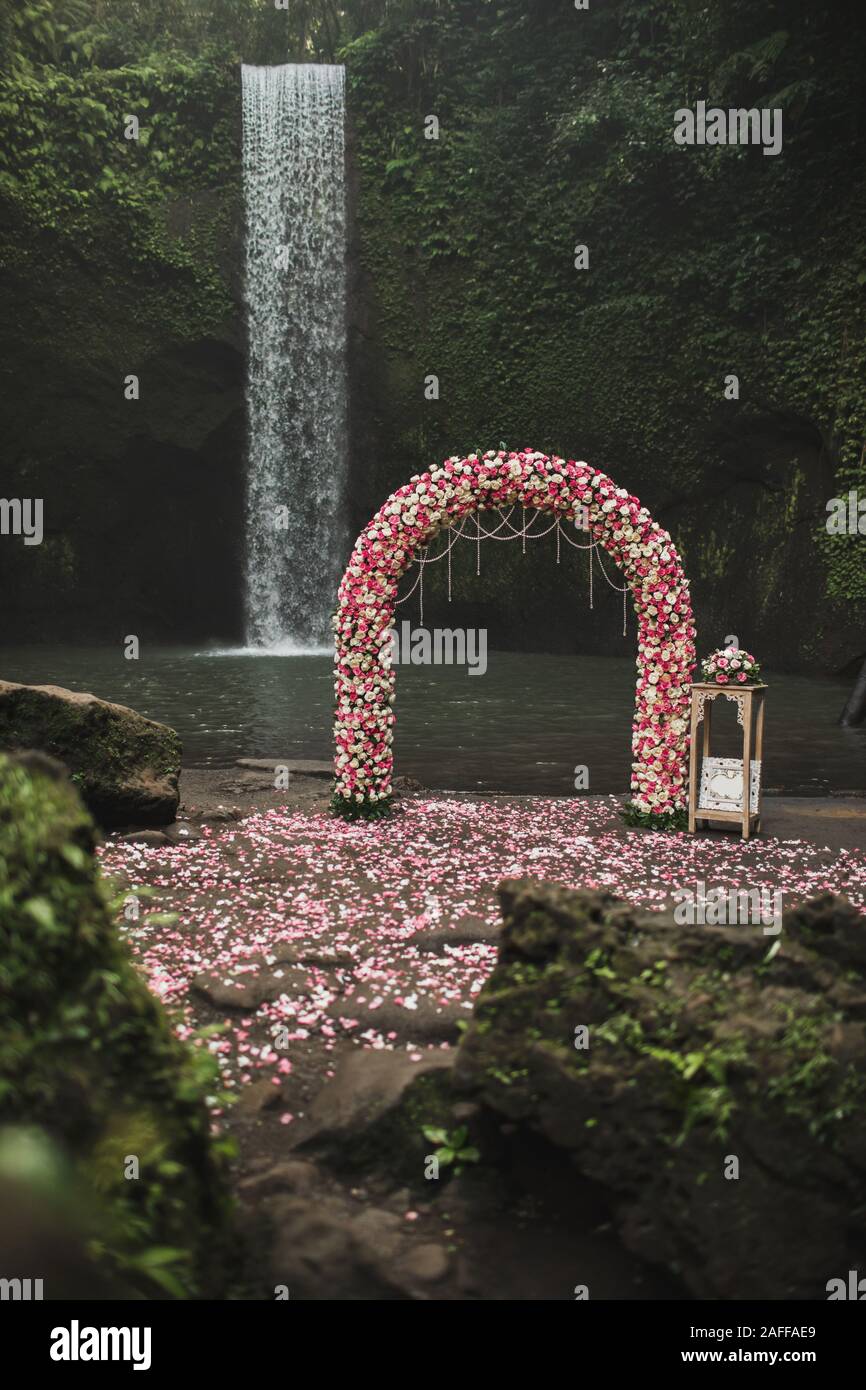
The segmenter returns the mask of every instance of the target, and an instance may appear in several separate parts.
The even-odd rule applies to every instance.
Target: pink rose
[[[723,673],[719,673],[716,677],[716,683],[723,684],[729,682],[729,677]]]

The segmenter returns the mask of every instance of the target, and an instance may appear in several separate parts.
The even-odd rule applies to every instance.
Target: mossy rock
[[[318,1094],[310,1110],[300,1147],[322,1157],[336,1169],[374,1171],[405,1183],[423,1182],[424,1158],[431,1145],[423,1137],[424,1126],[448,1124],[454,1098],[449,1080],[454,1053],[433,1050],[415,1063],[403,1052],[359,1049],[342,1058],[334,1076]]]
[[[0,1127],[37,1127],[63,1152],[95,1218],[88,1234],[95,1265],[146,1297],[217,1295],[223,1286],[229,1225],[229,1208],[221,1148],[213,1142],[205,1093],[218,1088],[216,1065],[205,1050],[187,1049],[174,1035],[166,1013],[136,973],[115,927],[94,857],[94,826],[60,766],[38,753],[11,758],[0,753]]]
[[[508,880],[499,887],[504,922],[497,964],[481,993],[456,1055],[454,1086],[498,1116],[541,1136],[566,1154],[579,1175],[606,1190],[621,1238],[634,1254],[672,1270],[698,1298],[822,1298],[828,1277],[866,1262],[866,1018],[864,918],[850,903],[831,894],[785,913],[780,936],[765,935],[761,927],[680,925],[670,913],[641,912],[605,893],[572,890],[531,880]]]
[[[181,745],[178,735],[169,727],[146,718],[132,710],[87,694],[50,686],[31,686],[0,681],[0,749],[36,749],[63,761],[90,811],[103,826],[160,825],[174,821],[178,804]]]

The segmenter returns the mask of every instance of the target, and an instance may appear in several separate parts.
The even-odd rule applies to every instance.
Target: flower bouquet
[[[718,685],[733,684],[754,684],[760,681],[761,674],[759,664],[752,655],[738,648],[730,647],[712,652],[701,664],[702,677],[705,682]]]

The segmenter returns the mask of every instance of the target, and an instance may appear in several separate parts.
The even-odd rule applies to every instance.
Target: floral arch
[[[395,688],[389,639],[399,582],[418,552],[439,533],[476,511],[517,504],[572,520],[588,517],[589,531],[619,567],[631,591],[639,626],[635,715],[632,736],[632,804],[637,811],[664,817],[685,807],[687,793],[690,680],[695,658],[693,621],[688,583],[672,540],[636,499],[591,465],[527,450],[449,458],[440,466],[414,478],[391,495],[357,539],[339,589],[335,628],[335,762],[334,811],[349,816],[383,813],[390,805]]]

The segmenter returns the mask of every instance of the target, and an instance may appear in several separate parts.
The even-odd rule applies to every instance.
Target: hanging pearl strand
[[[555,529],[556,535],[556,563],[560,564],[562,538],[573,548],[588,551],[589,567],[589,608],[594,611],[594,560],[598,565],[603,577],[611,588],[623,595],[623,636],[627,636],[627,603],[628,585],[618,586],[609,578],[599,553],[599,542],[593,538],[586,544],[575,542],[561,527],[561,517],[557,514],[550,525],[541,530],[531,530],[533,521],[527,522],[527,509],[523,506],[521,526],[515,527],[511,522],[513,506],[503,515],[503,509],[498,506],[499,524],[491,531],[481,526],[480,511],[474,512],[475,534],[469,538],[476,543],[476,577],[481,574],[481,539],[507,541],[521,538],[522,553],[526,554],[526,540],[541,539]],[[444,549],[434,556],[429,556],[429,546],[423,547],[416,559],[418,574],[414,583],[404,596],[397,600],[395,606],[403,605],[418,589],[420,622],[423,626],[423,575],[425,566],[447,557],[447,586],[448,602],[452,602],[452,551],[458,539],[464,538],[465,517],[459,527],[451,530],[451,535]]]

